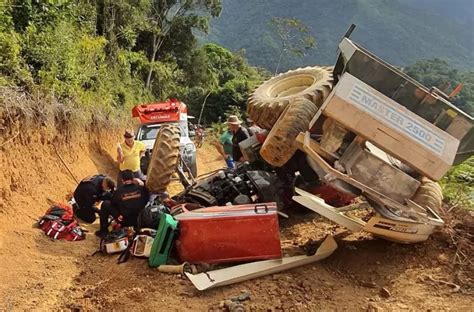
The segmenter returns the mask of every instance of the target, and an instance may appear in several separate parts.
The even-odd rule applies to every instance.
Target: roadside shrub
[[[443,189],[445,200],[452,206],[461,207],[470,210],[474,210],[474,156],[471,157],[458,166],[452,168],[443,178],[440,182]]]

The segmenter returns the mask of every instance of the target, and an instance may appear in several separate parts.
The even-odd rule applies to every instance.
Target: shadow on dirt
[[[116,162],[110,153],[105,150],[96,142],[93,142],[88,145],[90,159],[92,160],[97,169],[97,172],[100,173],[105,174],[115,179],[118,174],[118,166]]]
[[[37,226],[34,231],[38,231],[38,235],[35,238],[35,245],[40,253],[55,256],[63,256],[72,257],[76,259],[93,253],[99,247],[99,240],[93,233],[99,229],[98,219],[94,224],[88,224],[79,220],[78,221],[81,227],[86,233],[86,238],[81,241],[77,241],[55,240],[44,234],[42,230]]]
[[[99,247],[99,239],[94,235],[95,231],[99,230],[99,216],[96,214],[97,219],[91,224],[87,223],[80,219],[76,218],[77,221],[86,234],[86,238],[81,241],[77,241],[55,240],[49,237],[42,231],[37,222],[42,217],[38,215],[38,219],[33,222],[31,227],[39,233],[35,238],[35,245],[40,253],[52,256],[60,256],[73,257],[75,262],[79,258],[93,253]],[[74,189],[70,192],[65,194],[60,199],[47,198],[44,203],[44,207],[49,207],[55,203],[67,203],[73,195]],[[96,160],[91,155],[91,158],[96,165]]]
[[[58,241],[52,240],[42,233],[41,229],[37,229],[42,235],[37,235],[35,242],[39,252],[44,254],[74,257],[76,259],[92,254],[97,249],[99,242],[97,238],[93,233],[99,229],[98,215],[94,224],[88,224],[79,220],[78,221],[81,226],[86,232],[86,239],[78,242]],[[89,156],[90,158],[97,169],[97,173],[105,174],[115,179],[118,173],[117,165],[112,156],[99,145],[98,141],[95,141],[88,144]],[[64,198],[56,200],[48,200],[45,207],[49,207],[53,201],[65,202],[67,198],[73,194],[65,194]]]

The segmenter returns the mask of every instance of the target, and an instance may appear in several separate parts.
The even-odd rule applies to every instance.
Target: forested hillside
[[[417,65],[410,73],[426,84],[467,83],[455,104],[472,113],[474,73],[466,69],[474,68],[472,24],[472,9],[468,4],[472,0],[453,0],[455,4],[440,17],[447,2],[442,0],[435,0],[429,10],[423,10],[427,0],[381,0],[377,1],[359,0],[261,0],[257,1],[243,0],[158,1],[144,0],[2,0],[0,6],[0,87],[6,87],[31,95],[51,96],[60,102],[63,113],[70,120],[96,118],[119,114],[128,115],[131,106],[137,103],[160,100],[175,97],[185,101],[195,116],[206,102],[202,122],[209,123],[223,116],[226,111],[238,109],[244,110],[249,93],[275,69],[281,56],[280,71],[299,66],[317,64],[334,64],[338,40],[352,22],[358,25],[353,38],[393,64],[407,66],[416,62],[439,57],[442,63]],[[279,44],[269,26],[270,20],[286,16],[280,25],[295,25],[292,19],[299,18],[307,27],[308,35],[316,38],[316,48],[305,51],[310,53],[302,58],[292,58],[282,54]],[[310,47],[314,43],[309,37],[304,40]],[[264,66],[267,70],[254,68],[250,65]],[[208,42],[199,44],[198,38]]]
[[[399,66],[411,64],[421,59],[440,58],[446,60],[449,64],[458,68],[474,68],[474,40],[472,32],[472,17],[474,13],[474,1],[470,0],[409,0],[258,0],[224,0],[222,15],[212,22],[210,34],[207,38],[233,50],[243,49],[251,64],[262,66],[273,72],[278,56],[278,41],[269,24],[272,17],[286,17],[299,19],[308,26],[312,34],[316,39],[316,49],[310,50],[304,58],[287,58],[280,70],[308,64],[332,64],[335,60],[338,41],[352,22],[358,26],[351,37],[389,62]]]
[[[400,2],[411,7],[425,11],[425,13],[438,15],[450,18],[464,25],[470,29],[473,29],[474,25],[474,1],[470,0],[397,0]]]
[[[243,57],[214,44],[199,46],[195,34],[209,32],[209,20],[220,14],[222,7],[220,0],[185,1],[109,0],[3,0],[0,5],[0,86],[2,90],[13,89],[19,92],[44,98],[51,97],[58,101],[62,111],[67,112],[68,120],[90,119],[117,114],[130,114],[129,110],[133,104],[176,97],[188,103],[192,112],[198,112],[205,99],[212,110],[204,111],[204,121],[215,120],[233,105],[244,109],[247,95],[262,79],[261,74],[249,65]],[[17,107],[22,112],[28,109],[35,111],[45,110],[44,103],[38,103],[38,108]]]
[[[463,88],[459,94],[459,95],[452,99],[451,102],[458,107],[472,116],[474,116],[474,71],[463,71],[452,68],[447,62],[439,59],[433,59],[431,60],[421,60],[405,68],[404,71],[410,76],[427,86],[436,86],[442,89],[448,94],[453,90],[455,86],[462,84]]]

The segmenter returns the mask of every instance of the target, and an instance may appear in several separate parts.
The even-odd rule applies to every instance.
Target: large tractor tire
[[[157,135],[154,146],[147,173],[147,188],[153,193],[157,193],[165,191],[170,182],[172,175],[176,170],[178,165],[180,150],[180,131],[177,126],[169,125],[163,125],[160,129]]]
[[[431,180],[425,177],[421,179],[421,184],[414,196],[412,200],[419,205],[423,207],[427,207],[438,213],[440,212],[442,205],[443,196],[441,187],[438,183]]]
[[[320,107],[332,89],[333,76],[332,78],[332,67],[307,67],[286,72],[276,76],[265,82],[256,89],[247,101],[247,112],[250,118],[259,126],[270,131],[282,113],[293,99],[302,97],[308,99],[318,108]]]
[[[265,161],[274,166],[281,167],[293,156],[297,149],[296,145],[294,143],[299,133],[307,131],[311,121],[318,109],[312,102],[304,98],[296,98],[291,101],[274,125],[267,137],[260,150],[261,155]]]

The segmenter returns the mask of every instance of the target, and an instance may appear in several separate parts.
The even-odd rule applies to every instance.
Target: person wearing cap
[[[250,137],[249,136],[249,132],[245,128],[241,126],[241,122],[238,117],[234,115],[229,115],[227,122],[229,129],[233,134],[232,141],[232,157],[235,162],[243,162],[244,160],[243,154],[239,147],[239,143]]]
[[[126,170],[132,171],[134,178],[138,178],[142,180],[146,180],[140,168],[140,161],[145,152],[146,148],[144,143],[134,139],[134,134],[133,130],[127,129],[124,134],[124,142],[120,143],[117,148],[118,155],[117,160],[119,164],[119,174],[117,180],[118,185],[120,186],[122,182],[122,173]]]

